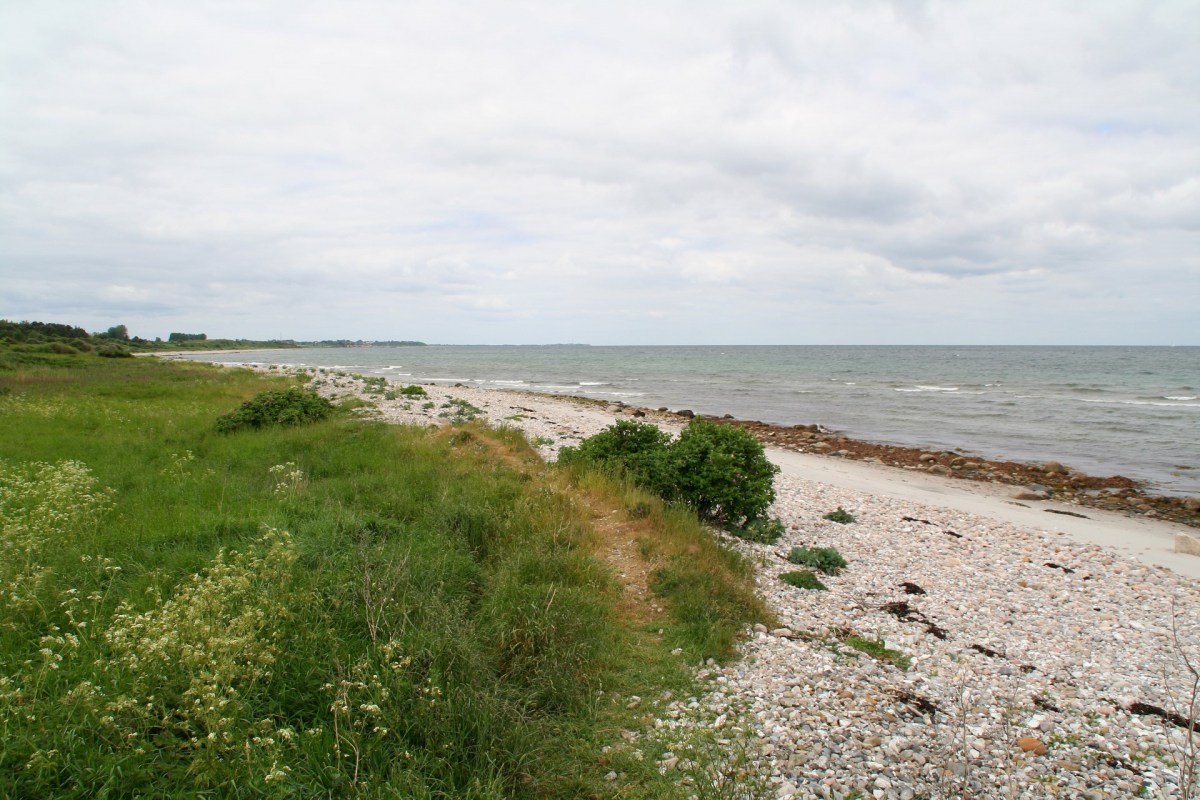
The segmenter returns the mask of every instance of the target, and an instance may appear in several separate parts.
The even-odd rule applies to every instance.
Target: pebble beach
[[[1184,797],[1200,758],[1200,725],[1196,725],[1200,658],[1200,557],[1172,554],[1168,541],[1182,526],[1099,511],[1038,516],[1004,488],[980,487],[968,497],[947,478],[935,486],[898,468],[876,467],[866,482],[800,462],[792,454],[767,449],[781,467],[771,514],[784,522],[786,535],[774,545],[759,545],[728,538],[758,565],[757,584],[778,622],[746,631],[741,659],[729,665],[699,665],[700,695],[648,705],[648,726],[662,742],[697,729],[724,731],[745,745],[749,768],[760,777],[754,796],[845,798],[1068,798]],[[441,424],[464,401],[490,424],[519,427],[549,461],[563,445],[575,444],[633,413],[674,433],[687,422],[674,414],[624,408],[570,398],[462,387],[425,386],[428,397],[384,399],[353,376],[322,371],[313,386],[328,397],[362,396],[376,406],[367,413],[397,424]],[[778,577],[796,568],[786,556],[796,546],[835,547],[849,564],[835,575],[820,575],[828,591],[795,588]],[[830,521],[824,515],[841,508],[854,518],[849,524]],[[678,759],[666,748],[659,756],[663,769],[675,769]],[[832,464],[837,456],[808,456]]]

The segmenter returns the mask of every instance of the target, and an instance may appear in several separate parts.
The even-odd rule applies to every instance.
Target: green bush
[[[622,420],[604,431],[583,441],[578,447],[567,447],[560,451],[559,460],[563,464],[584,463],[629,476],[641,486],[668,501],[682,502],[693,507],[701,518],[708,521],[743,526],[761,517],[774,498],[773,477],[778,470],[766,457],[763,447],[752,435],[739,428],[695,419],[673,443],[668,434],[652,424]]]
[[[836,511],[830,512],[824,515],[824,519],[832,521],[841,524],[850,524],[856,522],[856,518],[850,513],[839,506]]]
[[[835,575],[848,564],[835,547],[816,547],[812,548],[801,546],[793,548],[788,556],[789,562],[814,568],[827,575]]]
[[[565,447],[560,450],[559,461],[564,464],[578,463],[591,465],[609,472],[628,476],[640,486],[669,500],[673,499],[675,479],[669,464],[670,435],[653,424],[621,420],[600,433],[583,440],[578,447]]]
[[[781,574],[780,579],[792,586],[803,589],[812,590],[827,590],[827,588],[812,571],[801,570],[799,571],[793,571]]]
[[[760,517],[749,521],[743,526],[730,526],[729,531],[734,535],[745,540],[761,544],[775,544],[785,532],[785,527],[780,520],[773,518]]]
[[[132,357],[132,353],[122,345],[109,343],[100,346],[96,351],[98,356],[108,358],[128,358]]]
[[[670,448],[670,460],[677,498],[695,507],[701,518],[737,524],[744,524],[761,516],[775,499],[773,477],[780,469],[769,461],[760,442],[743,429],[694,419]]]
[[[411,397],[425,397],[429,395],[423,387],[416,385],[409,385],[398,390],[399,394]]]
[[[240,408],[217,419],[217,431],[230,432],[246,428],[260,428],[273,425],[296,425],[320,420],[329,415],[334,407],[328,400],[311,391],[295,387],[284,390],[271,390],[263,392],[242,404]]]

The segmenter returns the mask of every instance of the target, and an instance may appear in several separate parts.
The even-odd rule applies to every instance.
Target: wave
[[[958,387],[944,387],[928,385],[917,385],[916,387],[904,388],[893,387],[894,391],[911,393],[928,392],[934,392],[947,393],[960,391]]]
[[[1196,396],[1192,395],[1193,396],[1164,396],[1162,399],[1174,401],[1188,401],[1200,399]]]

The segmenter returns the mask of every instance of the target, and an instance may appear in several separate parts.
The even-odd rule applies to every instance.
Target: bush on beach
[[[694,419],[675,442],[656,425],[621,420],[601,433],[586,439],[576,448],[563,448],[558,458],[562,464],[586,464],[626,476],[669,502],[679,502],[690,506],[706,521],[731,524],[743,528],[761,518],[775,497],[773,479],[779,469],[767,459],[762,444],[744,430]]]
[[[334,408],[329,401],[313,392],[296,387],[282,390],[268,390],[243,403],[239,409],[217,418],[217,430],[226,433],[248,428],[260,428],[273,425],[296,425],[317,421],[328,416]]]

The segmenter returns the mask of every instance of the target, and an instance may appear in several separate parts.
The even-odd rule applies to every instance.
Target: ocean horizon
[[[906,345],[676,345],[620,346],[564,344],[558,345],[464,345],[374,346],[186,354],[188,358],[232,364],[305,366],[383,377],[394,383],[435,383],[580,396],[653,408],[689,409],[698,414],[724,415],[782,425],[817,424],[860,440],[966,453],[986,458],[1031,462],[1056,460],[1093,475],[1123,475],[1146,483],[1150,492],[1200,496],[1200,346]]]

